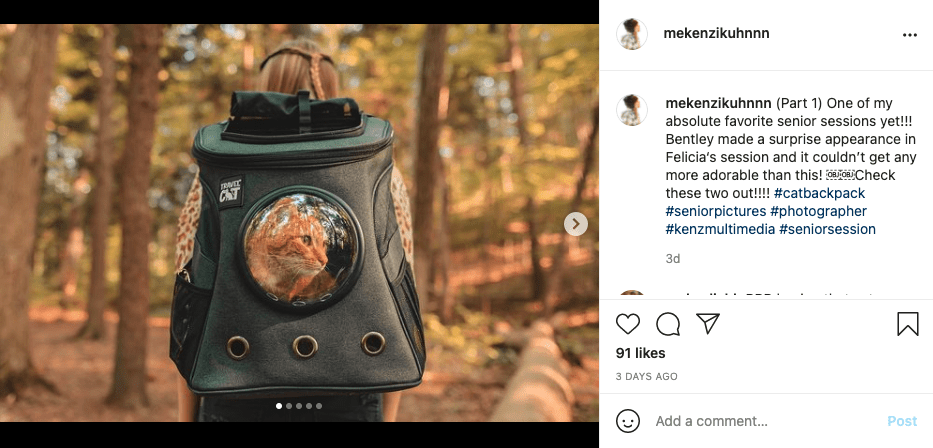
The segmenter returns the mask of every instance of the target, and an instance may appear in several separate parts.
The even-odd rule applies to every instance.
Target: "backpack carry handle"
[[[335,98],[327,100],[312,99],[309,91],[301,91],[294,95],[272,92],[237,91],[232,94],[230,111],[231,117],[225,132],[244,135],[267,136],[299,135],[355,128],[361,126],[361,112],[356,101],[350,98]]]

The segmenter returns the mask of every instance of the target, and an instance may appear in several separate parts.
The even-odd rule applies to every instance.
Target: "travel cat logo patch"
[[[243,175],[221,179],[220,187],[220,191],[218,200],[220,209],[231,207],[243,206],[243,197],[244,193],[243,186]]]

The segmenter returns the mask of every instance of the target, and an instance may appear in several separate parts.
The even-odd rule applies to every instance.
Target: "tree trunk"
[[[444,61],[447,47],[446,40],[447,26],[443,24],[428,24],[424,37],[424,48],[421,71],[416,148],[417,160],[415,183],[414,232],[416,241],[414,258],[418,260],[430,260],[434,247],[434,212],[436,176],[436,169],[439,157],[437,145],[439,133],[439,119],[438,115],[441,86],[444,78]],[[426,298],[433,296],[433,279],[430,275],[431,263],[422,262],[416,264],[416,278],[422,310],[427,308]]]
[[[437,177],[437,193],[440,197],[438,224],[436,228],[437,232],[435,258],[433,262],[436,267],[438,284],[437,299],[440,304],[440,318],[442,323],[451,324],[453,320],[454,302],[455,298],[450,287],[450,216],[449,212],[450,204],[450,185],[448,181],[451,177],[452,159],[445,160],[438,156]],[[450,86],[453,80],[452,78],[446,85],[442,87],[439,99],[439,111],[438,115],[439,125],[446,122],[451,103]],[[457,73],[456,66],[451,70],[452,74]]]
[[[491,248],[499,244],[499,240],[502,236],[502,226],[497,224],[501,214],[498,210],[498,201],[495,196],[494,187],[494,179],[490,172],[497,160],[490,149],[491,134],[488,122],[488,111],[484,104],[480,109],[481,116],[480,133],[481,137],[480,150],[480,163],[482,175],[483,205],[485,210],[492,215],[488,219],[484,219],[481,236],[484,260],[492,265],[498,263],[502,265],[506,263],[504,256],[504,247],[498,250],[498,257],[492,253]],[[492,305],[488,294],[481,294],[481,310],[488,316],[492,314]],[[482,284],[487,285],[492,281],[491,269],[482,269]],[[493,234],[493,228],[494,224],[496,229],[495,238]]]
[[[77,306],[77,294],[79,262],[85,251],[83,221],[83,212],[85,204],[86,194],[84,190],[88,184],[89,174],[87,168],[82,168],[79,175],[72,184],[72,200],[70,206],[65,244],[60,254],[60,264],[61,296],[59,303],[62,309],[70,309]]]
[[[309,24],[289,24],[288,30],[291,35],[293,39],[302,37],[313,38],[313,34],[311,28]]]
[[[538,242],[538,228],[535,224],[533,196],[527,175],[525,175],[523,167],[527,162],[529,141],[526,126],[526,117],[524,111],[524,84],[521,72],[524,66],[522,50],[519,44],[520,24],[509,24],[506,29],[507,47],[509,63],[510,89],[512,104],[512,109],[517,118],[515,124],[517,128],[519,137],[519,154],[518,158],[519,174],[519,192],[527,196],[526,210],[529,215],[525,217],[529,225],[529,237],[531,241],[531,287],[533,300],[543,300],[545,273],[540,263],[541,251]]]
[[[520,73],[524,66],[522,52],[519,42],[519,32],[520,24],[509,24],[507,30],[507,41],[509,56],[509,63],[510,89],[512,104],[512,108],[517,117],[516,125],[519,135],[519,147],[523,152],[528,142],[528,137],[525,124],[524,103],[523,99],[525,92],[522,74]]]
[[[569,379],[570,369],[568,364],[564,359],[554,337],[554,330],[551,325],[542,320],[534,323],[522,336],[524,344],[516,371],[509,380],[502,398],[493,411],[489,422],[568,422],[572,420],[572,410],[575,398]]]
[[[54,390],[52,386],[38,375],[33,365],[29,348],[28,323],[28,304],[40,190],[41,173],[45,159],[46,141],[46,122],[48,118],[50,93],[57,56],[56,47],[60,25],[19,24],[6,45],[0,72],[0,181],[0,210],[4,211],[4,218],[0,220],[0,347],[0,396],[16,393],[32,384],[38,383]]]
[[[93,166],[96,183],[93,193],[93,199],[90,220],[91,248],[91,269],[87,305],[88,319],[76,336],[91,339],[101,339],[104,335],[103,315],[107,300],[106,261],[107,238],[112,205],[113,183],[114,126],[111,117],[114,101],[114,94],[116,85],[114,56],[115,28],[112,24],[103,24],[99,59],[101,74],[99,85],[98,108],[98,135],[95,162]]]
[[[580,171],[577,177],[575,193],[571,203],[570,212],[578,212],[582,202],[582,197],[588,175],[592,167],[595,156],[596,136],[598,132],[598,109],[599,105],[597,101],[592,110],[592,124],[588,133],[580,142],[583,158]],[[564,276],[565,264],[564,260],[567,252],[569,234],[562,231],[559,246],[554,258],[553,266],[550,273],[546,278],[544,294],[544,311],[547,316],[552,315],[559,301]]]
[[[253,90],[254,80],[255,50],[256,46],[254,43],[256,40],[257,34],[254,30],[254,25],[246,24],[243,25],[245,34],[243,48],[243,90],[249,91]]]
[[[447,180],[447,163],[439,159],[439,183],[438,187],[441,195],[440,211],[437,243],[438,251],[435,263],[437,265],[440,283],[438,294],[441,306],[440,318],[443,324],[452,324],[455,301],[454,294],[450,287],[449,273],[450,269],[450,230],[449,226],[450,218],[449,210],[450,206],[450,186]]]
[[[134,25],[131,64],[131,72],[127,116],[129,124],[121,167],[120,189],[122,197],[120,208],[123,233],[120,264],[121,277],[118,301],[119,319],[113,384],[106,402],[119,406],[136,408],[149,405],[146,390],[146,366],[149,293],[148,248],[151,238],[152,219],[147,196],[149,184],[150,154],[153,146],[159,83],[157,75],[161,67],[158,55],[163,25]]]
[[[544,281],[544,271],[541,265],[542,252],[538,237],[539,232],[537,224],[536,214],[536,207],[533,196],[529,195],[526,200],[526,205],[525,210],[530,241],[529,256],[532,267],[531,275],[532,299],[537,300],[543,297]]]

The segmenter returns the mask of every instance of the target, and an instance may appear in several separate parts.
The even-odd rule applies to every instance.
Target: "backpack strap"
[[[302,90],[297,93],[298,98],[299,118],[299,133],[302,134],[310,133],[312,131],[311,122],[310,91]]]

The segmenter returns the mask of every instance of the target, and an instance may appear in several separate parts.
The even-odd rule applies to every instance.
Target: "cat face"
[[[300,213],[294,204],[287,203],[273,209],[272,213],[278,214],[277,225],[268,224],[262,228],[261,238],[266,238],[270,264],[287,272],[299,275],[316,275],[323,269],[327,262],[326,245],[323,228],[318,220],[311,216]]]
[[[316,298],[333,286],[333,277],[324,269],[328,262],[326,237],[324,227],[313,211],[296,196],[287,196],[275,202],[252,221],[245,236],[245,243],[247,264],[253,276],[263,289],[281,299],[291,301]]]

